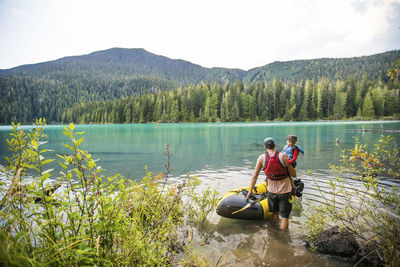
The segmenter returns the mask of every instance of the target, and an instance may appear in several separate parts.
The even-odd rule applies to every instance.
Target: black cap
[[[268,137],[269,138],[265,138],[264,141],[264,146],[268,147],[267,146],[275,145],[275,142],[272,138]]]

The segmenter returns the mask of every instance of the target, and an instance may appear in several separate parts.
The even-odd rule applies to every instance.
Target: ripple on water
[[[278,231],[278,225],[270,218],[260,221],[239,220],[223,218],[214,213],[209,220],[213,223],[206,230],[207,244],[199,247],[199,252],[207,256],[208,260],[215,264],[231,266],[286,266],[290,265],[299,266],[335,266],[339,265],[346,266],[352,266],[349,262],[323,255],[312,254],[305,246],[302,236],[302,226],[305,221],[305,215],[301,211],[292,213],[290,220],[290,229],[286,232]],[[219,192],[219,196],[232,189],[249,186],[254,169],[246,167],[229,166],[222,169],[204,168],[194,172],[189,175],[197,175],[202,182],[200,190],[210,187],[215,189]],[[338,176],[330,170],[320,169],[313,170],[312,175],[306,171],[299,171],[298,175],[305,184],[301,205],[303,209],[312,204],[323,204],[324,200],[319,191],[318,186],[327,197],[330,193],[329,182]],[[363,185],[359,180],[349,178],[345,188],[358,194]],[[386,179],[381,182],[382,186],[400,185],[399,181],[392,179]],[[180,182],[186,175],[170,178],[170,182]],[[4,181],[8,179],[4,173],[0,172],[0,180]],[[199,241],[204,241],[204,235],[193,237]],[[257,183],[263,182],[265,178],[261,173]]]
[[[302,237],[303,233],[302,226],[306,220],[302,211],[292,213],[290,220],[290,231],[282,232],[271,218],[261,221],[255,221],[228,219],[219,216],[214,213],[210,220],[214,225],[207,231],[208,239],[208,244],[199,248],[211,262],[222,264],[232,264],[236,266],[285,266],[289,265],[302,266],[335,266],[339,265],[346,266],[352,266],[349,262],[323,255],[312,254],[306,247]],[[205,168],[195,172],[203,182],[202,189],[209,186],[218,190],[220,197],[229,190],[249,186],[254,169],[230,166],[219,170]],[[299,171],[298,175],[305,184],[301,206],[306,210],[308,205],[326,203],[319,192],[317,186],[321,188],[322,192],[329,198],[330,191],[329,182],[338,176],[330,170],[320,169],[313,170],[312,175],[305,171]],[[362,183],[358,180],[349,178],[345,188],[358,194],[362,187]],[[384,180],[381,184],[386,185],[396,184],[400,185],[398,181]],[[264,182],[265,177],[260,174],[258,183]]]

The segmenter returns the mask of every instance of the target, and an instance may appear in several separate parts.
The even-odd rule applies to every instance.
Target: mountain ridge
[[[295,82],[306,79],[317,79],[323,75],[332,80],[339,76],[344,79],[342,72],[354,73],[354,70],[348,70],[349,65],[368,73],[374,79],[383,74],[382,69],[389,67],[394,58],[400,57],[400,50],[393,50],[381,53],[365,56],[342,58],[335,58],[327,57],[312,59],[301,59],[286,61],[277,61],[247,70],[236,68],[213,67],[209,68],[181,59],[172,59],[162,55],[157,55],[142,48],[125,48],[115,47],[109,49],[97,51],[87,54],[75,56],[68,56],[55,60],[18,66],[13,68],[0,70],[0,74],[15,74],[35,76],[52,76],[53,73],[74,68],[72,72],[76,71],[94,74],[119,75],[157,76],[175,83],[184,85],[192,83],[209,82],[227,82],[242,81],[247,83],[256,82],[270,81],[274,78],[285,81]],[[373,65],[377,58],[384,58],[384,66],[378,66],[372,67],[367,65]],[[347,65],[346,67],[333,70],[331,65]],[[328,72],[333,74],[326,76]]]
[[[179,88],[203,87],[218,88],[222,84],[224,89],[230,84],[241,88],[260,87],[279,86],[283,83],[301,84],[308,80],[317,82],[322,79],[332,82],[352,80],[357,81],[381,81],[388,82],[387,70],[400,56],[400,50],[395,50],[370,56],[332,59],[328,58],[308,60],[299,60],[283,62],[278,61],[246,71],[239,69],[219,68],[221,67],[206,68],[188,61],[156,55],[143,49],[113,48],[79,56],[70,56],[52,61],[20,66],[6,70],[0,71],[0,123],[9,123],[13,121],[28,122],[37,117],[46,117],[47,121],[60,122],[64,111],[76,104],[81,105],[93,101],[106,101],[149,93],[158,93],[162,91],[169,91]],[[199,93],[197,101],[201,101],[208,97]],[[104,114],[112,111],[107,109]],[[273,82],[275,78],[279,83]]]

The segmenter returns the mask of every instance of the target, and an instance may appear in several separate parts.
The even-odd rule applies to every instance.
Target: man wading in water
[[[262,168],[267,176],[268,200],[269,211],[273,213],[273,218],[279,223],[279,214],[282,219],[280,225],[280,230],[287,230],[289,223],[288,219],[292,209],[292,205],[290,201],[292,194],[292,190],[294,187],[294,182],[288,175],[288,163],[287,165],[288,158],[286,154],[277,152],[275,141],[271,138],[266,138],[264,141],[264,145],[266,152],[258,157],[251,183],[249,192],[247,196],[247,199],[253,194],[252,191]]]

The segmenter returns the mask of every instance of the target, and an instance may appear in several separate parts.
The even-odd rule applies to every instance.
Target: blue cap
[[[273,145],[275,145],[275,142],[272,138],[268,137],[269,138],[265,138],[264,141],[264,146]]]

